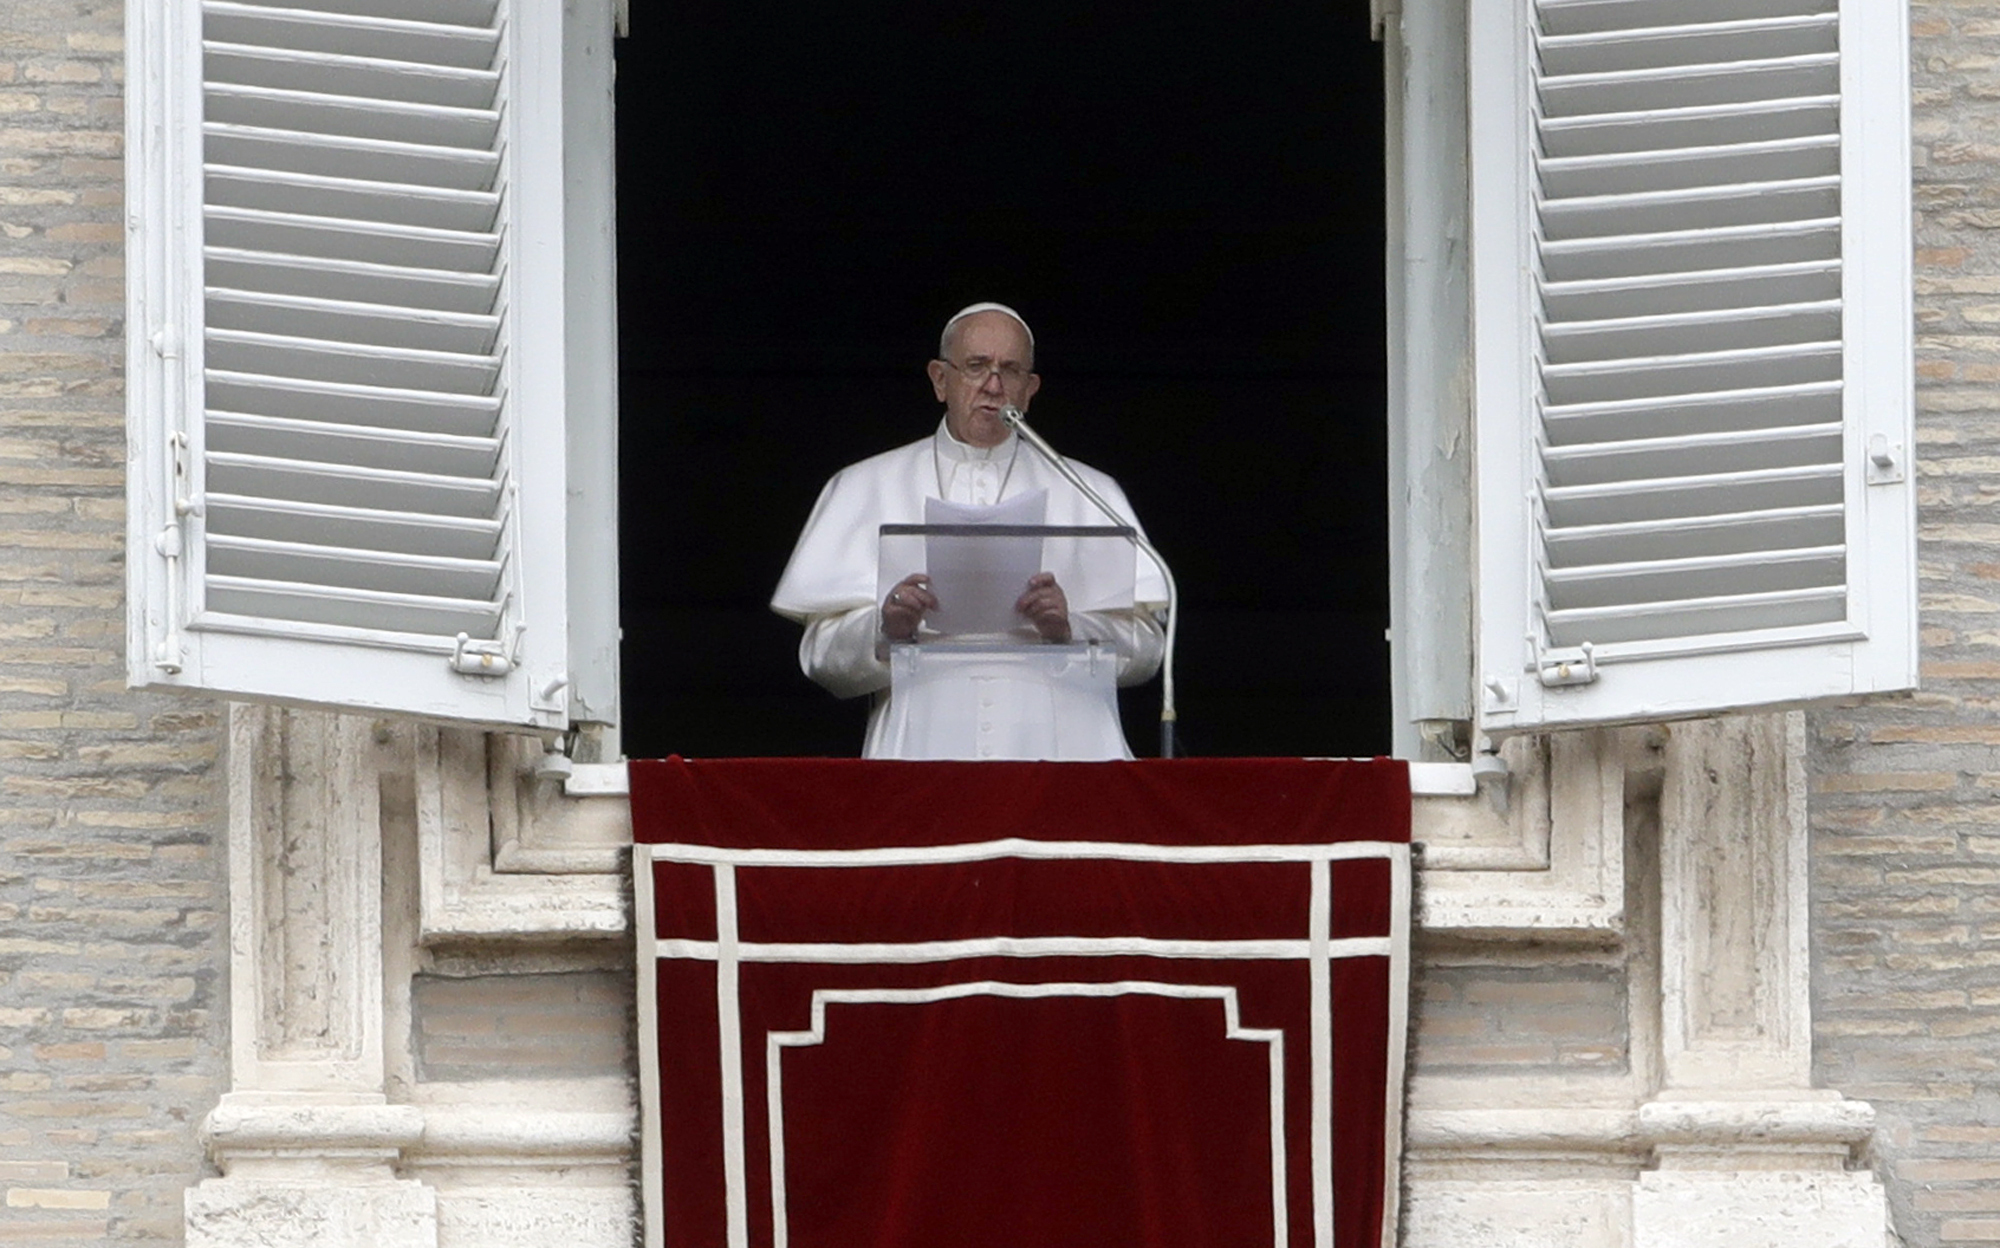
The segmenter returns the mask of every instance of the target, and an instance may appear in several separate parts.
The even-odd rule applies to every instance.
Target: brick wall
[[[219,1093],[224,1073],[224,898],[218,717],[203,704],[130,696],[123,687],[123,371],[121,5],[115,0],[0,0],[0,1193],[0,1243],[180,1242],[180,1193],[200,1172],[195,1126]]]
[[[2000,741],[2000,385],[2000,79],[2000,0],[1917,0],[1912,7],[1916,159],[1919,476],[1924,691],[1915,698],[1813,715],[1813,776],[1816,1065],[1820,1082],[1873,1102],[1882,1118],[1876,1160],[1888,1181],[1896,1225],[1909,1245],[2000,1244]]]

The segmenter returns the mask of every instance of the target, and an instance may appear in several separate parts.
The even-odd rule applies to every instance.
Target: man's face
[[[1009,404],[1025,412],[1039,387],[1039,377],[1031,372],[1031,349],[1025,329],[1012,317],[992,311],[974,314],[959,323],[946,360],[930,362],[928,369],[937,399],[945,405],[947,428],[961,442],[980,447],[992,447],[1004,441],[1009,431],[999,412]]]

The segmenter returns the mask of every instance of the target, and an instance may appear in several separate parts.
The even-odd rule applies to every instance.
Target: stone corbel
[[[629,927],[622,865],[630,837],[629,809],[623,795],[567,797],[559,784],[532,775],[533,759],[515,737],[424,725],[416,728],[415,783],[420,861],[420,938],[424,944],[493,940],[518,941],[616,938]]]
[[[1504,798],[1495,790],[1463,796],[1418,796],[1413,805],[1413,839],[1423,844],[1417,916],[1422,930],[1466,937],[1615,940],[1624,928],[1624,808],[1626,789],[1624,746],[1618,731],[1597,730],[1508,739],[1500,753],[1510,772]]]

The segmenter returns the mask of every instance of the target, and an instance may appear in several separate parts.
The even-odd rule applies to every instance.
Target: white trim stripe
[[[1035,999],[1062,997],[1108,998],[1145,994],[1189,1000],[1216,999],[1223,1005],[1226,1039],[1265,1043],[1268,1047],[1269,1078],[1270,1166],[1274,1223],[1273,1248],[1289,1248],[1289,1231],[1284,1114],[1283,1029],[1255,1029],[1242,1027],[1237,991],[1234,987],[1141,981],[1022,983],[989,980],[911,989],[819,989],[812,994],[810,1030],[767,1033],[766,1068],[774,1248],[789,1248],[782,1096],[782,1053],[785,1048],[813,1046],[825,1042],[828,1004],[928,1004],[977,996]]]
[[[724,1164],[726,1195],[726,1231],[728,1248],[748,1248],[747,1167],[745,1152],[745,1091],[742,1065],[739,968],[736,937],[737,916],[734,866],[719,863],[714,866],[718,939],[717,978],[719,1052],[722,1089]]]
[[[636,1010],[638,1019],[639,1081],[641,1104],[642,1197],[647,1215],[644,1220],[645,1248],[664,1248],[664,1227],[657,1212],[664,1207],[664,1154],[662,1148],[662,1089],[660,1085],[658,971],[659,956],[655,946],[654,881],[650,863],[636,860],[633,876],[635,914],[643,920],[635,923],[637,958]]]
[[[1310,862],[1392,857],[1402,846],[1395,842],[1361,841],[1317,845],[1173,846],[1119,842],[1043,841],[1014,838],[981,843],[922,847],[895,847],[844,850],[738,849],[675,843],[635,844],[635,853],[657,861],[773,867],[858,867],[960,863],[1002,858],[1200,863]]]
[[[1309,940],[1184,940],[1131,937],[993,937],[943,941],[865,943],[815,942],[735,942],[732,957],[739,963],[930,963],[980,957],[1036,958],[1070,956],[1098,957],[1133,956],[1172,958],[1254,960],[1301,960],[1312,956],[1341,957],[1388,956],[1392,953],[1391,937],[1352,937],[1329,941],[1317,952]],[[720,960],[719,942],[663,938],[654,943],[654,956],[663,959]]]
[[[1401,1184],[1399,1166],[1403,1144],[1403,1105],[1406,1074],[1406,1041],[1409,1025],[1408,985],[1410,981],[1411,898],[1413,889],[1413,862],[1407,848],[1391,857],[1392,899],[1389,962],[1387,1055],[1385,1082],[1385,1153],[1382,1242],[1385,1247],[1393,1242],[1395,1228],[1399,1225]]]
[[[1333,1097],[1330,940],[1331,910],[1329,863],[1313,862],[1309,924],[1310,1028],[1312,1097],[1311,1106],[1311,1159],[1315,1248],[1333,1248],[1333,1212],[1332,1101]]]

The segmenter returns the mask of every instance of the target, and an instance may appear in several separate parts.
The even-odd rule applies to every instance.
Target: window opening
[[[1042,0],[982,13],[887,2],[810,24],[771,4],[696,0],[667,14],[638,14],[618,53],[621,555],[625,751],[632,756],[855,754],[866,708],[834,700],[797,671],[797,629],[764,606],[819,487],[839,466],[928,434],[938,416],[922,370],[944,315],[973,299],[1007,300],[1031,318],[1041,344],[1037,425],[1065,452],[1116,475],[1184,585],[1179,677],[1183,742],[1192,754],[1371,754],[1389,749],[1381,51],[1354,13],[1301,6],[1169,6],[1144,16]],[[1126,729],[1139,753],[1153,752],[1157,686],[1127,692]]]

